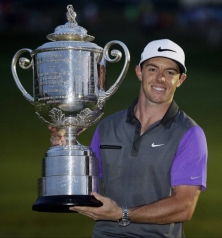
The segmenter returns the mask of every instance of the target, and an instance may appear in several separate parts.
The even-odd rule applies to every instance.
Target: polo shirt
[[[91,148],[95,152],[99,162],[100,177],[102,178],[104,196],[111,198],[120,206],[134,207],[152,203],[172,195],[172,186],[183,185],[200,185],[203,191],[206,187],[206,176],[207,146],[206,139],[203,130],[188,116],[173,101],[163,118],[152,125],[140,136],[141,125],[138,119],[135,117],[134,110],[137,100],[135,100],[129,108],[116,113],[106,118],[100,122],[94,134],[91,144]],[[184,237],[183,227],[183,223],[161,224],[144,224],[132,223],[128,226],[124,227],[120,227],[117,222],[109,221],[97,221],[94,228],[93,235],[94,238],[116,237],[120,238],[127,237]]]

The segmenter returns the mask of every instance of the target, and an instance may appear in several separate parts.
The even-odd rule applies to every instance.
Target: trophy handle
[[[125,60],[123,68],[118,78],[114,84],[106,91],[101,90],[99,94],[98,103],[99,107],[103,107],[102,106],[105,102],[107,100],[115,93],[125,77],[129,67],[130,59],[130,55],[128,49],[125,44],[119,41],[115,40],[106,44],[104,48],[104,57],[107,61],[112,63],[114,62],[118,62],[122,57],[122,53],[118,50],[112,50],[110,54],[116,58],[112,59],[109,56],[109,50],[112,45],[116,44],[120,45],[123,49],[125,54]]]
[[[30,62],[27,58],[18,58],[24,53],[27,52],[31,53],[32,51],[32,50],[25,48],[20,50],[14,55],[11,65],[11,70],[16,84],[18,88],[22,93],[26,100],[30,102],[33,106],[34,104],[34,98],[28,93],[27,92],[22,85],[18,77],[16,69],[16,65],[18,60],[19,59],[19,64],[22,69],[28,69],[32,67],[33,65],[33,58],[30,64]]]

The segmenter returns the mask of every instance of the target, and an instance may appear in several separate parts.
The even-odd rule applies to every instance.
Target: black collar
[[[177,114],[179,110],[179,108],[175,101],[172,101],[171,105],[170,106],[164,116],[160,121],[159,124],[161,124],[165,126],[166,128],[170,128],[174,119]],[[126,122],[131,123],[133,123],[135,120],[138,121],[134,113],[134,108],[138,101],[138,97],[136,100],[134,100],[130,107],[128,109]]]

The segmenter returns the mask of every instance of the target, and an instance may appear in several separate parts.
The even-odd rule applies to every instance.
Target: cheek
[[[146,78],[142,78],[141,83],[143,87],[143,88],[147,88],[149,84],[149,80]]]
[[[173,88],[179,87],[180,86],[180,82],[178,78],[174,78],[171,80],[171,84]]]
[[[146,86],[145,80],[142,80],[141,83],[142,88],[144,89]]]

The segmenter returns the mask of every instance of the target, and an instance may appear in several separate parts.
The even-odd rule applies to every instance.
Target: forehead
[[[168,58],[160,57],[156,57],[149,59],[144,62],[144,65],[148,65],[150,64],[154,65],[158,67],[163,67],[175,69],[178,71],[179,71],[179,67],[176,62]]]

